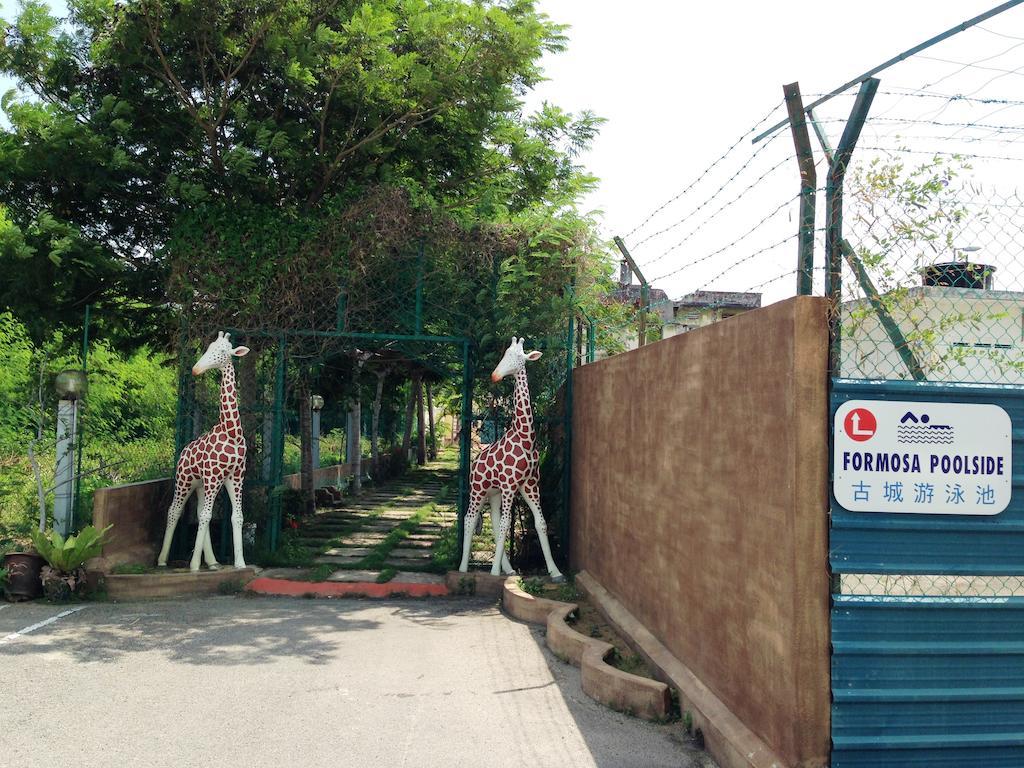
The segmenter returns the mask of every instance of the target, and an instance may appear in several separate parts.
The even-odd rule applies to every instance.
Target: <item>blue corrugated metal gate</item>
[[[1005,410],[1012,420],[1012,499],[1007,510],[991,517],[850,512],[831,499],[830,563],[834,576],[832,620],[832,768],[1024,768],[1024,581],[1024,455],[1024,388],[917,383],[834,380],[831,413],[849,399],[996,404]]]

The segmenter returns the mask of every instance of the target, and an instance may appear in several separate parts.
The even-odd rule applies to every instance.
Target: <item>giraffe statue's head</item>
[[[231,356],[242,357],[250,351],[248,347],[243,346],[233,347],[228,333],[218,331],[218,338],[211,342],[205,352],[192,368],[193,375],[197,376],[213,368],[221,369],[230,364]]]
[[[496,383],[506,376],[516,373],[521,370],[525,369],[527,361],[535,361],[541,357],[542,353],[538,351],[525,352],[523,346],[525,339],[513,337],[510,344],[491,376],[492,381]]]

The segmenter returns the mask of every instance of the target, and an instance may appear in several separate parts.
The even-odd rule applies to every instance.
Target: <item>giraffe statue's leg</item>
[[[461,572],[467,572],[468,568],[472,545],[472,540],[477,521],[480,516],[480,508],[484,499],[484,492],[473,489],[470,494],[469,503],[464,523],[463,555],[459,570]]]
[[[498,530],[500,523],[501,497],[500,493],[495,492],[489,498],[491,513],[492,533],[496,542]],[[503,572],[507,575],[511,575],[515,573],[506,554],[502,549],[501,553],[502,563],[501,567]],[[494,557],[498,556],[497,549]]]
[[[219,570],[219,565],[213,551],[210,531],[208,527],[203,543],[203,559],[210,570]],[[204,500],[204,493],[203,488],[201,484],[197,490],[197,508],[201,510]]]
[[[202,490],[202,502],[199,506],[198,517],[199,522],[195,546],[190,564],[190,570],[194,572],[199,570],[204,547],[208,534],[210,521],[212,517],[213,503],[220,485],[215,482],[204,482]]]
[[[167,514],[167,519],[163,544],[158,557],[158,566],[165,567],[169,553],[174,532],[182,510],[192,492],[198,484],[198,479],[190,484],[183,480],[176,484],[175,493]]]
[[[231,519],[233,533],[234,555],[234,568],[245,568],[243,549],[242,529],[243,519],[240,493],[242,488],[243,476],[240,474],[235,477],[226,479],[225,486],[232,506]]]
[[[520,492],[533,513],[535,528],[537,532],[549,574],[553,581],[558,582],[564,581],[564,577],[556,567],[551,554],[546,525],[540,505],[539,489],[536,477],[532,477],[527,480],[522,487]]]
[[[501,515],[499,523],[499,527],[495,542],[496,547],[494,560],[491,571],[492,575],[496,576],[500,575],[500,569],[502,561],[505,557],[504,552],[505,543],[511,526],[512,508],[514,497],[514,491],[503,489],[501,495]]]

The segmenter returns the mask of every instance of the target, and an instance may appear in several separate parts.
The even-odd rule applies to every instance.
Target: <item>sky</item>
[[[601,181],[584,206],[599,211],[603,235],[622,235],[649,280],[674,298],[698,289],[760,290],[766,303],[793,294],[796,253],[796,196],[800,183],[788,130],[759,145],[750,145],[749,129],[775,110],[767,125],[783,116],[782,84],[798,81],[804,94],[823,94],[924,40],[993,7],[996,0],[861,0],[857,4],[815,1],[690,3],[661,0],[539,0],[539,8],[556,22],[568,24],[568,51],[544,59],[548,80],[525,98],[528,110],[547,100],[571,111],[591,110],[608,121],[581,163]],[[901,147],[919,160],[938,150],[1004,157],[1017,151],[1009,160],[973,160],[972,181],[1012,191],[1024,154],[1013,142],[1024,135],[1024,108],[1005,108],[998,116],[1000,131],[961,127],[973,123],[991,124],[983,97],[1012,99],[1020,91],[1024,74],[1024,4],[879,75],[882,84],[859,147]],[[820,116],[833,144],[837,143],[854,91],[823,106]],[[983,233],[991,263],[1010,257],[1013,231]],[[954,104],[940,95],[975,94],[975,102]],[[0,0],[0,17],[13,16],[13,0]],[[1024,274],[1013,275],[1014,287],[1024,288]],[[871,151],[858,149],[860,159],[869,159]],[[822,198],[817,225],[823,226]]]
[[[862,0],[856,4],[814,1],[685,3],[638,0],[628,3],[575,0],[541,0],[539,7],[555,21],[568,24],[569,50],[545,59],[547,81],[529,97],[531,106],[547,100],[573,111],[589,109],[608,120],[582,164],[602,180],[586,204],[601,211],[606,236],[629,234],[654,210],[680,192],[775,105],[781,118],[782,84],[798,81],[804,94],[823,94],[923,41],[997,5],[991,0]],[[748,254],[795,232],[794,203],[737,246],[662,280],[652,279],[714,253],[799,191],[799,178],[791,139],[787,130],[711,203],[669,232],[642,243],[643,238],[692,213],[757,149],[745,138],[728,159],[626,240],[647,278],[674,297],[701,287],[743,291],[795,265],[795,241],[720,274]],[[1024,39],[1023,5],[984,23],[987,31],[969,30],[913,59],[880,74],[880,94],[934,83],[933,92],[970,93],[994,74],[1000,77],[985,92],[1011,97],[1021,93],[1021,73],[1006,76],[972,68],[938,83],[960,67],[948,61],[975,61],[1005,51]],[[913,118],[944,101],[878,95],[871,114]],[[707,223],[707,215],[778,163],[784,163],[743,198],[749,209],[734,205]],[[826,126],[835,145],[853,98],[833,100],[825,111],[834,122]],[[771,301],[794,292],[795,275],[760,288]],[[991,61],[993,67],[1024,68],[1024,47]],[[892,125],[868,123],[860,145],[869,146]],[[1015,178],[1019,163],[988,175]],[[675,251],[661,255],[694,229],[700,230]],[[951,134],[955,129],[944,126],[929,132],[916,129],[913,134]],[[975,105],[964,121],[974,120],[983,106]],[[1015,125],[1024,125],[1024,112],[1016,109]],[[924,150],[942,146],[932,141]]]

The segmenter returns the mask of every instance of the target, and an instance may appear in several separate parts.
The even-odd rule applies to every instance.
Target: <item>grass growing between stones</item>
[[[372,570],[379,570],[385,567],[385,563],[391,551],[401,542],[411,534],[424,522],[437,511],[438,504],[432,501],[418,508],[412,516],[398,523],[387,535],[383,541],[373,547],[373,552],[354,565],[342,567]],[[410,564],[410,570],[415,570],[415,565]]]

